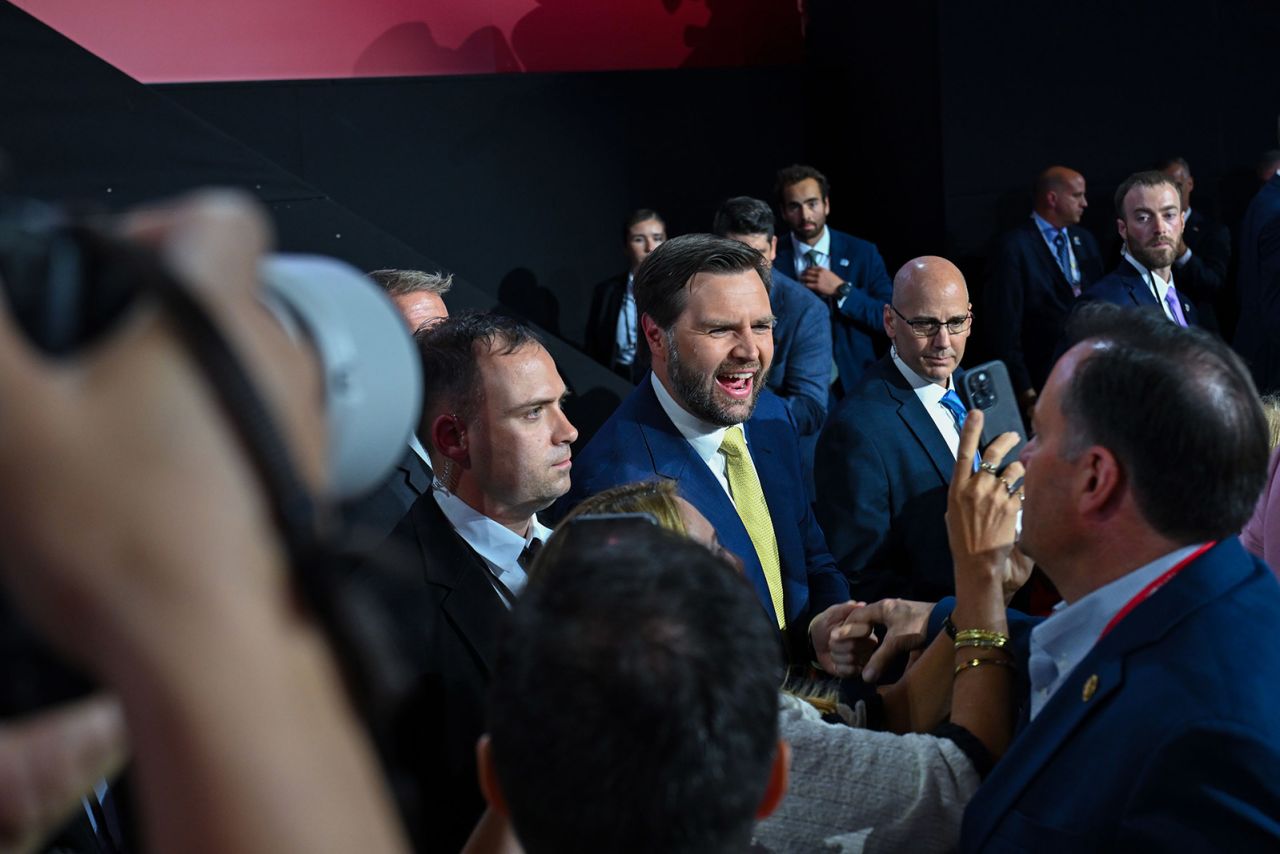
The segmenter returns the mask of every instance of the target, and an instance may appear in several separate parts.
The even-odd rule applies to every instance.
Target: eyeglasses
[[[964,333],[970,328],[973,317],[971,312],[962,317],[951,318],[945,321],[941,321],[934,319],[926,319],[910,320],[890,303],[890,308],[910,327],[914,336],[920,338],[934,338],[944,325],[950,335],[956,335]]]

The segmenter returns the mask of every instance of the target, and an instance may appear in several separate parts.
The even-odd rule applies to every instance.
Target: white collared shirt
[[[429,471],[432,470],[431,461],[426,451],[416,433],[411,433],[408,442],[409,446],[427,467]]]
[[[436,502],[457,534],[485,561],[494,575],[489,579],[492,584],[495,577],[513,594],[518,596],[527,583],[527,574],[518,562],[519,555],[535,536],[545,544],[552,531],[539,522],[536,516],[532,517],[528,534],[524,538],[505,526],[475,510],[456,496],[442,489],[437,488],[432,490]],[[496,590],[505,603],[507,599],[495,583]]]
[[[727,428],[715,425],[700,419],[685,410],[667,391],[655,373],[650,373],[650,379],[659,403],[676,428],[691,446],[696,454],[708,467],[732,502],[733,497],[727,477],[727,460],[719,450]],[[745,452],[747,459],[755,466],[748,447]],[[743,428],[745,437],[746,424]]]
[[[891,357],[894,364],[912,389],[937,427],[941,436],[947,444],[954,458],[957,454],[959,437],[954,414],[940,402],[945,393],[952,388],[952,379],[948,376],[946,386],[940,385],[918,375],[897,355],[896,347],[891,346]]]
[[[1028,665],[1031,687],[1031,718],[1035,718],[1070,674],[1091,650],[1110,621],[1148,584],[1191,554],[1202,545],[1198,544],[1176,550],[1093,591],[1071,604],[1059,603],[1051,615],[1032,629]]]
[[[634,361],[637,347],[638,333],[638,321],[634,291],[634,273],[629,273],[615,328],[615,363],[622,365],[631,365]]]
[[[1057,248],[1054,244],[1054,236],[1061,234],[1068,250],[1068,269],[1067,276],[1071,283],[1079,285],[1081,276],[1070,233],[1065,226],[1060,229],[1056,228],[1041,216],[1033,211],[1031,215],[1056,262],[1057,258]]]
[[[795,273],[797,277],[811,265],[807,255],[811,251],[817,252],[817,265],[831,269],[830,246],[831,238],[829,229],[824,225],[823,230],[816,243],[811,246],[796,237],[793,232],[790,236],[794,252],[796,268]]]
[[[1132,256],[1126,246],[1122,251],[1122,257],[1139,271],[1149,290],[1155,298],[1168,319],[1176,323],[1177,322],[1170,307],[1166,301],[1166,296],[1169,290],[1175,287],[1172,270],[1170,270],[1170,277],[1168,283],[1148,269]]]

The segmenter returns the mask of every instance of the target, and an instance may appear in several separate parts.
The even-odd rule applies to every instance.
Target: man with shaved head
[[[957,267],[945,258],[927,256],[909,261],[894,277],[891,302],[883,306],[883,328],[892,342],[890,352],[867,371],[857,389],[836,408],[819,440],[816,465],[817,515],[837,564],[849,580],[852,598],[867,601],[893,596],[932,601],[953,592],[953,574],[944,518],[950,476],[954,466],[964,409],[954,389],[954,377],[963,356],[973,319],[966,281]]]
[[[1033,191],[1033,212],[1027,221],[1002,236],[990,261],[983,297],[984,327],[992,354],[1005,362],[1024,410],[1029,410],[1050,372],[1068,314],[1077,296],[1103,275],[1102,255],[1094,237],[1078,224],[1087,204],[1085,178],[1078,172],[1063,166],[1051,166],[1038,176]]]

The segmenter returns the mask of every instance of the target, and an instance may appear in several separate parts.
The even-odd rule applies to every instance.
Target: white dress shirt
[[[492,573],[489,580],[506,604],[506,597],[495,582],[495,578],[514,595],[518,596],[527,583],[527,574],[518,562],[518,557],[535,536],[545,544],[552,530],[541,524],[535,516],[531,519],[529,533],[524,538],[505,526],[473,509],[456,496],[442,489],[437,488],[432,490],[436,502],[457,534],[485,561]]]
[[[1179,549],[1135,570],[1088,594],[1070,605],[1060,602],[1051,615],[1032,629],[1028,665],[1031,687],[1031,718],[1036,717],[1065,680],[1090,651],[1109,622],[1148,584],[1200,548],[1199,544]]]
[[[1166,301],[1166,295],[1170,289],[1175,287],[1171,269],[1168,283],[1159,276],[1153,273],[1132,256],[1126,247],[1122,249],[1122,257],[1139,271],[1150,292],[1155,298],[1168,319],[1176,323],[1177,319],[1174,316],[1170,307]]]
[[[899,358],[895,347],[891,347],[891,357],[894,364],[911,387],[938,429],[939,433],[947,444],[954,458],[958,452],[959,434],[956,425],[955,417],[949,409],[940,402],[946,392],[952,388],[952,379],[948,376],[946,385],[942,386],[918,375]]]
[[[727,428],[715,425],[698,418],[682,408],[667,391],[655,374],[651,373],[650,379],[659,403],[676,428],[691,446],[698,457],[702,459],[732,502],[733,497],[727,477],[727,460],[719,450]],[[755,468],[748,446],[745,450],[746,457]],[[743,428],[745,437],[746,424]]]

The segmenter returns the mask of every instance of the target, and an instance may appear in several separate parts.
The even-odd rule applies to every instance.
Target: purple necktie
[[[1185,327],[1188,325],[1183,314],[1176,290],[1171,284],[1165,295],[1165,301],[1169,307],[1175,322],[1180,326]]]

